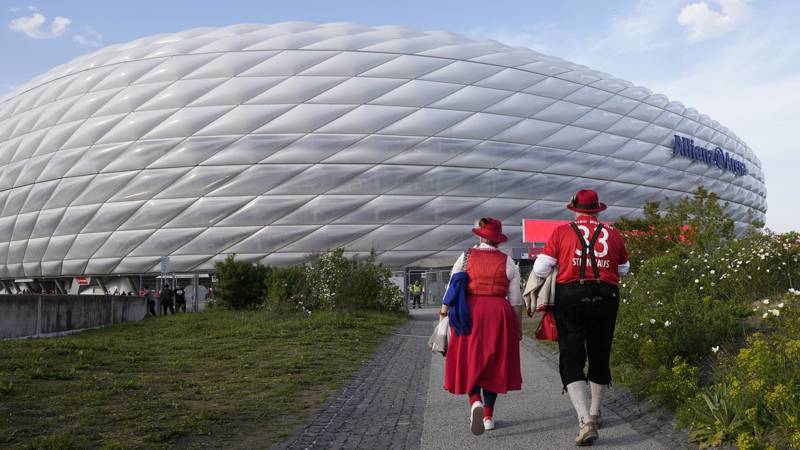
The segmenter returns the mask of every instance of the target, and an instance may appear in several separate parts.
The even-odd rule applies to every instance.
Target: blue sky
[[[219,26],[245,22],[266,23],[294,20],[317,22],[351,21],[370,25],[397,24],[421,30],[443,30],[457,32],[478,39],[494,39],[507,44],[527,47],[613,74],[683,102],[729,127],[752,147],[763,163],[767,178],[769,208],[766,225],[779,232],[799,228],[796,172],[800,161],[795,130],[800,113],[800,0],[629,0],[595,1],[588,0],[442,1],[331,1],[313,0],[271,1],[73,1],[0,1],[0,43],[0,94],[57,65],[107,44],[123,42],[151,34],[176,31],[199,26]]]

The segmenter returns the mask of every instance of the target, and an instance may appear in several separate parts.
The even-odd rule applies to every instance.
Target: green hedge
[[[390,270],[375,262],[375,255],[371,254],[363,260],[346,257],[342,248],[333,251],[311,255],[305,264],[286,267],[266,267],[258,263],[239,261],[232,255],[216,265],[219,282],[217,300],[221,306],[236,309],[262,307],[281,313],[296,311],[308,314],[316,310],[350,310],[365,309],[383,311],[401,311],[403,307],[401,290],[390,281],[391,275]]]

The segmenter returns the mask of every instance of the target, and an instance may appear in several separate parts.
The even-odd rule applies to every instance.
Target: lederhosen
[[[580,281],[564,284],[557,284],[556,289],[555,314],[560,354],[559,361],[560,374],[564,387],[575,381],[589,381],[603,385],[611,384],[611,376],[609,362],[619,301],[618,286],[601,281],[594,250],[594,246],[603,227],[602,223],[598,224],[588,244],[576,224],[572,222],[571,226],[577,235],[582,248],[581,253]],[[591,263],[594,275],[593,279],[586,279],[587,256]],[[583,373],[587,357],[589,363],[588,374]]]

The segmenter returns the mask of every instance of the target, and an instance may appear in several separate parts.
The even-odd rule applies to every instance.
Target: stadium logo
[[[700,161],[704,162],[709,165],[714,165],[722,170],[727,170],[732,172],[737,176],[748,175],[748,170],[745,164],[741,161],[732,157],[730,153],[725,151],[718,147],[712,150],[707,148],[694,145],[694,140],[686,137],[682,137],[678,135],[674,135],[674,142],[673,155],[678,155]]]

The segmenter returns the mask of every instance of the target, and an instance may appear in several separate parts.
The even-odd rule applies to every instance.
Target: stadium
[[[13,291],[14,280],[66,280],[76,276],[114,277],[158,273],[162,256],[169,256],[173,272],[212,272],[215,262],[234,252],[238,258],[273,265],[298,264],[310,253],[342,246],[352,255],[376,252],[378,260],[391,268],[448,266],[473,239],[469,228],[478,217],[490,215],[502,219],[512,247],[522,247],[522,219],[568,219],[564,205],[577,188],[594,188],[609,207],[602,220],[635,217],[646,200],[674,200],[703,186],[720,195],[741,228],[751,218],[765,220],[767,188],[759,159],[732,131],[696,110],[611,75],[528,49],[441,32],[420,32],[396,26],[371,27],[347,23],[291,23],[196,29],[148,37],[104,48],[50,70],[0,99],[0,277],[5,291]]]

